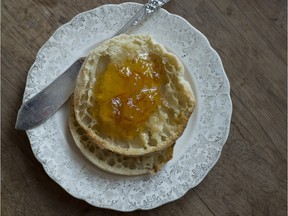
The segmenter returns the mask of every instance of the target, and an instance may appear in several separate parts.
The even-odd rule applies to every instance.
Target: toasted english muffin
[[[164,150],[175,144],[176,140],[181,136],[187,124],[189,118],[195,107],[195,99],[191,88],[188,82],[184,78],[184,67],[178,58],[173,54],[168,52],[164,47],[153,40],[151,36],[147,35],[120,35],[109,40],[103,43],[92,51],[87,57],[81,69],[76,81],[76,87],[74,93],[74,105],[76,120],[87,135],[99,148],[106,149],[115,153],[127,156],[141,156]]]
[[[105,171],[116,174],[133,176],[132,175],[152,174],[158,171],[172,158],[173,154],[173,145],[169,147],[162,151],[157,152],[146,156],[131,157],[118,154],[106,149],[102,149],[96,144],[91,139],[87,134],[85,130],[79,125],[75,117],[74,107],[72,102],[70,106],[69,121],[69,128],[73,138],[77,146],[85,157],[91,162],[99,168]]]

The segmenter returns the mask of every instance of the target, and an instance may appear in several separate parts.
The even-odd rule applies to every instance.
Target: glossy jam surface
[[[98,77],[94,87],[94,95],[95,101],[93,110],[93,114],[99,123],[96,129],[100,132],[115,138],[126,139],[130,140],[139,134],[143,128],[144,123],[148,120],[149,116],[157,109],[161,102],[161,94],[160,90],[163,79],[163,73],[164,67],[162,59],[159,56],[151,54],[153,55],[146,55],[131,59],[127,59],[119,64],[115,64],[109,63],[103,73]]]

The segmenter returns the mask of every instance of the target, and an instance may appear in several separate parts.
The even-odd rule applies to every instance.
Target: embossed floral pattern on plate
[[[220,157],[221,150],[228,137],[232,108],[229,83],[218,55],[211,47],[207,39],[197,30],[181,17],[168,13],[165,9],[160,9],[151,17],[141,24],[130,29],[126,34],[134,34],[141,33],[150,34],[170,51],[176,54],[182,61],[186,67],[185,76],[194,90],[197,101],[196,109],[191,117],[184,133],[176,143],[173,158],[160,172],[152,176],[125,177],[109,174],[96,168],[81,155],[68,131],[68,102],[52,117],[42,125],[32,130],[27,131],[34,154],[42,165],[49,176],[73,196],[84,200],[94,206],[113,209],[121,211],[132,211],[136,209],[149,209],[157,207],[163,204],[177,199],[201,182]],[[136,12],[140,5],[136,3],[125,3],[118,5],[105,5],[83,13],[79,14],[68,23],[60,27],[43,46],[39,51],[28,75],[24,97],[24,101],[30,98],[42,89],[54,79],[79,57],[84,56],[94,47],[102,41],[113,35],[118,28]]]

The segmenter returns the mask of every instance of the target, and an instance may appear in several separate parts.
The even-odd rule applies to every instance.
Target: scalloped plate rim
[[[60,186],[68,193],[75,198],[80,199],[93,206],[108,209],[121,211],[125,212],[129,212],[137,210],[148,210],[156,208],[160,206],[174,201],[184,196],[187,192],[195,187],[200,184],[210,171],[214,167],[218,161],[221,155],[224,146],[228,138],[229,134],[231,117],[232,113],[232,103],[230,95],[230,85],[229,80],[226,74],[220,57],[216,51],[212,48],[210,43],[206,36],[190,24],[189,22],[179,15],[173,14],[162,8],[159,10],[161,10],[168,14],[169,16],[173,16],[178,18],[185,22],[206,41],[207,45],[213,52],[217,57],[218,61],[220,61],[221,69],[224,71],[223,76],[228,86],[228,92],[226,92],[228,96],[229,102],[231,107],[229,115],[230,115],[229,124],[227,128],[227,132],[223,139],[223,143],[220,148],[220,152],[210,168],[202,178],[200,178],[198,182],[192,187],[182,193],[181,195],[159,204],[151,207],[143,208],[142,207],[130,209],[123,209],[113,208],[113,206],[109,207],[105,206],[105,207],[95,205],[88,200],[83,197],[70,193],[58,180],[58,179],[51,175],[49,173],[47,170],[48,168],[41,160],[34,150],[33,153],[37,159],[43,167],[48,176]],[[36,60],[39,56],[45,47],[49,42],[49,41],[54,35],[58,31],[65,26],[71,25],[71,24],[76,18],[84,15],[87,13],[106,7],[118,7],[128,5],[142,5],[142,4],[131,2],[126,2],[119,4],[108,4],[102,5],[96,8],[82,12],[73,17],[71,20],[57,28],[54,32],[49,38],[42,46],[39,50],[36,55],[35,60],[30,69],[28,73],[27,77],[29,77],[32,67],[36,64]],[[25,87],[24,95],[28,94],[27,93],[27,88]],[[31,143],[30,136],[27,130],[27,135]],[[24,101],[25,96],[22,100]]]

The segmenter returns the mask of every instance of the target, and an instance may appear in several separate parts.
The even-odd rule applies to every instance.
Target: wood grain
[[[233,113],[230,134],[219,161],[203,181],[195,188],[178,200],[149,211],[137,211],[129,213],[123,213],[94,207],[82,201],[72,197],[57,184],[50,179],[34,156],[25,133],[14,129],[17,112],[21,104],[28,70],[32,64],[39,49],[57,28],[70,20],[79,13],[109,3],[121,3],[126,1],[98,0],[91,1],[77,0],[25,0],[21,1],[11,0],[2,0],[2,45],[1,60],[2,78],[1,82],[2,110],[1,183],[1,215],[27,215],[31,216],[46,215],[105,215],[146,215],[150,216],[161,215],[218,215],[240,216],[259,215],[285,216],[287,209],[287,97],[287,9],[287,2],[283,0],[232,0],[172,0],[164,7],[170,12],[182,16],[205,35],[220,56],[231,85],[231,95],[233,103]],[[143,4],[147,1],[136,1]]]

